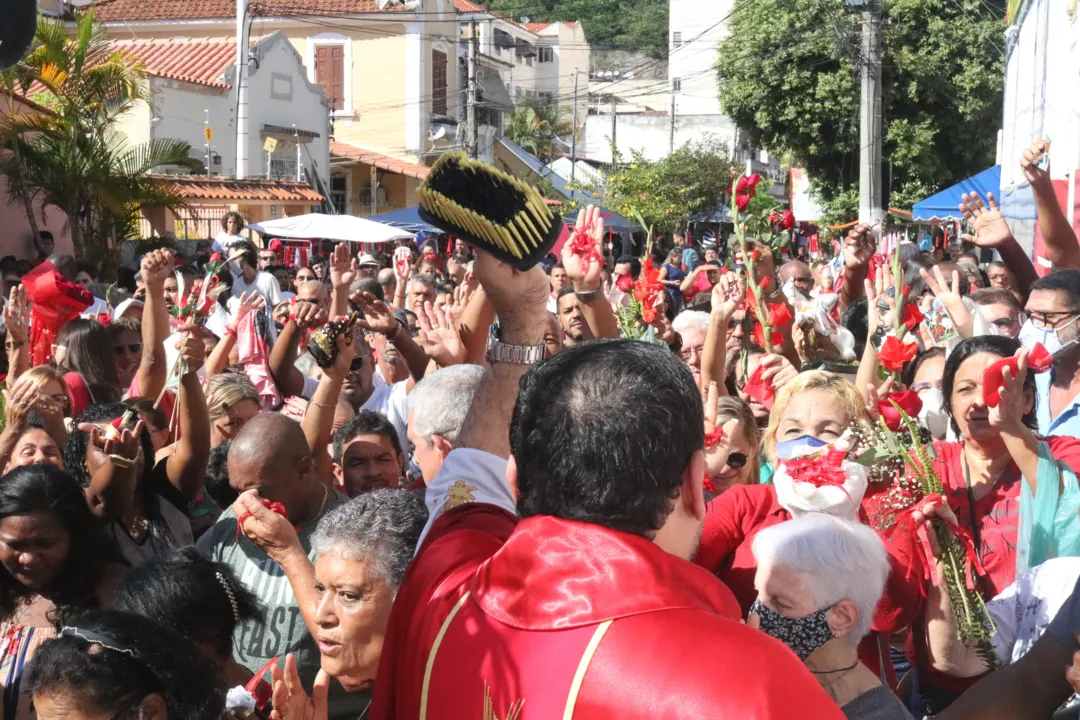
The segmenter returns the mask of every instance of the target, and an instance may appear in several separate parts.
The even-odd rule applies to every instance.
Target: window
[[[549,63],[553,62],[553,47],[540,47],[538,50],[539,54],[538,61],[540,63]]]
[[[438,115],[447,115],[447,57],[446,53],[435,50],[432,53],[432,113]]]
[[[332,175],[330,179],[330,199],[334,207],[334,211],[339,214],[345,214],[347,211],[347,178],[343,175]]]
[[[315,71],[316,81],[323,89],[326,95],[331,100],[331,111],[343,110],[345,92],[344,71],[344,63],[345,49],[344,45],[319,45],[315,50]]]
[[[679,30],[672,33],[672,43],[673,47],[677,48],[682,45],[682,34]]]
[[[672,79],[672,92],[681,92],[681,78],[676,77]]]
[[[546,101],[551,101],[553,98],[553,94],[550,92],[546,92],[542,91],[538,93],[539,98]]]
[[[523,88],[519,86],[515,87],[515,98],[519,98],[522,97],[523,92]]]

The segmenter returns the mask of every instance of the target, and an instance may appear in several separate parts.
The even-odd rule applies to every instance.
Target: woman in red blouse
[[[987,367],[1003,358],[1018,355],[1027,358],[1017,341],[1003,336],[979,336],[961,342],[948,357],[944,370],[943,395],[953,430],[961,441],[935,443],[936,471],[946,491],[946,499],[960,526],[971,532],[976,551],[986,572],[977,588],[988,601],[1014,582],[1016,575],[1021,483],[1027,481],[1034,495],[1038,483],[1038,439],[1030,429],[1035,427],[1035,392],[1032,374],[1026,372],[1024,360],[1015,380],[1007,380],[998,407],[988,408],[983,396],[983,379]],[[949,674],[953,669],[947,660],[956,641],[950,625],[926,621],[925,603],[920,603],[916,627],[925,630],[913,633],[908,650],[918,668],[918,688],[930,712],[939,712],[975,680]],[[1044,437],[1055,459],[1080,473],[1080,441],[1072,437]]]
[[[712,571],[733,591],[745,616],[757,595],[754,584],[757,565],[752,552],[753,539],[760,530],[791,519],[792,511],[780,504],[775,485],[739,485],[716,497],[708,504],[702,540],[694,562]],[[835,374],[809,370],[798,375],[778,393],[763,440],[763,453],[774,464],[777,456],[788,457],[785,448],[799,444],[825,445],[834,442],[854,423],[867,419],[864,402],[853,384]],[[911,608],[920,591],[917,581],[904,570],[902,561],[890,557],[893,569],[886,586],[885,597],[874,616],[873,631],[860,645],[859,659],[891,685],[896,684],[889,659],[888,634],[907,626],[912,619]],[[861,511],[850,520],[865,520]]]

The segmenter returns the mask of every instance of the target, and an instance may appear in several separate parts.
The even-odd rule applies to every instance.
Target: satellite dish
[[[0,24],[0,71],[6,70],[16,64],[26,53],[29,49],[33,40],[36,28],[37,14],[36,0],[4,0],[5,8],[5,21]]]

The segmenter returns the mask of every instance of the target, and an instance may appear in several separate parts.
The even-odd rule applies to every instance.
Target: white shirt
[[[1001,664],[1009,664],[1017,661],[1031,649],[1072,593],[1080,575],[1080,557],[1062,557],[1049,560],[1025,573],[986,605],[998,631],[992,639],[995,652]]]
[[[96,318],[98,314],[107,313],[108,311],[106,302],[100,298],[94,297],[94,303],[79,315],[81,318],[92,319]]]
[[[466,503],[477,502],[495,505],[516,515],[516,504],[506,480],[507,460],[480,450],[460,448],[453,450],[448,454],[435,478],[428,482],[425,491],[425,500],[429,513],[429,517],[417,544],[417,549],[421,546],[433,524],[444,512]]]
[[[553,295],[549,295],[547,302],[547,310],[553,314],[558,315],[557,297]]]
[[[282,301],[279,283],[273,275],[258,270],[254,280],[251,284],[246,283],[243,276],[233,276],[233,289],[232,294],[234,298],[238,298],[244,293],[259,292],[265,300],[267,313],[271,312],[273,308]]]
[[[386,417],[394,427],[398,434],[403,453],[408,455],[407,421],[408,423],[407,392],[406,388],[408,379],[391,385],[376,385],[369,399],[361,406],[360,410],[368,410],[380,413]]]
[[[244,236],[236,235],[231,235],[223,231],[216,235],[211,247],[212,251],[225,255],[230,247],[245,240]]]

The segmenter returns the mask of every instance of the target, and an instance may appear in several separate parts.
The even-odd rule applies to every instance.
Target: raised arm
[[[100,463],[91,475],[90,485],[84,491],[91,512],[101,521],[109,522],[118,518],[130,508],[138,480],[136,472],[136,462],[140,446],[140,436],[143,425],[140,419],[133,428],[121,431],[118,439],[106,439],[106,433],[93,424],[86,423],[79,425],[78,431],[89,433],[86,453],[100,455]]]
[[[610,304],[604,296],[601,277],[603,250],[604,224],[599,208],[589,205],[578,216],[575,234],[587,237],[595,251],[595,257],[582,257],[575,253],[570,241],[564,244],[562,251],[562,261],[579,301],[579,306],[595,338],[619,338],[618,322]]]
[[[863,282],[868,275],[870,260],[876,250],[876,240],[869,226],[860,223],[850,230],[844,242],[843,255],[844,266],[843,273],[844,282],[839,290],[839,306],[842,310],[849,304],[862,297],[865,291]]]
[[[168,458],[166,467],[168,479],[184,498],[192,500],[203,486],[211,448],[210,423],[206,401],[198,373],[204,362],[205,348],[195,326],[188,326],[178,344],[182,366],[178,397],[180,438],[172,455]]]
[[[522,273],[481,252],[474,264],[474,270],[500,320],[500,341],[507,344],[526,346],[542,345],[547,321],[545,316],[549,282],[542,269],[535,267]],[[489,380],[483,384],[471,407],[460,440],[460,446],[479,450],[509,459],[509,423],[517,397],[519,382],[530,366],[495,362],[491,367]]]
[[[1024,392],[1024,384],[1027,374],[1027,359],[1029,352],[1025,347],[1017,350],[1018,366],[1016,373],[1012,374],[1009,368],[1004,369],[998,407],[989,408],[988,421],[992,427],[998,429],[1009,453],[1019,469],[1034,495],[1037,497],[1039,456],[1037,438],[1024,424],[1023,419],[1034,405],[1034,396]],[[1055,489],[1055,493],[1060,494],[1061,487]]]
[[[1040,138],[1031,144],[1023,153],[1020,164],[1025,177],[1031,186],[1036,205],[1038,226],[1044,242],[1048,258],[1056,269],[1080,269],[1080,246],[1070,221],[1060,206],[1050,175],[1048,157],[1045,167],[1040,166],[1049,151],[1050,144]]]
[[[488,302],[485,291],[480,287],[475,290],[467,300],[460,316],[460,331],[462,340],[466,347],[466,353],[465,362],[478,365],[486,365],[485,357],[489,332],[495,318],[495,311]]]
[[[350,257],[348,243],[339,243],[334,249],[330,258],[329,267],[332,289],[330,317],[338,317],[346,315],[348,311],[348,303],[351,283],[358,277],[357,260]]]
[[[923,280],[946,309],[959,336],[966,339],[972,337],[974,333],[974,319],[971,313],[964,304],[959,289],[960,283],[958,270],[952,272],[951,282],[947,282],[939,266],[934,266],[932,275],[924,269],[920,269],[920,274]]]
[[[364,293],[352,297],[364,315],[358,322],[358,326],[373,332],[381,333],[395,346],[405,360],[411,375],[409,389],[425,375],[429,361],[428,356],[412,337],[407,328],[401,325],[391,312],[388,306],[370,293]]]
[[[30,319],[30,307],[24,287],[20,286],[11,289],[8,302],[3,309],[3,318],[7,333],[5,348],[8,359],[8,372],[7,383],[9,387],[13,387],[13,382],[29,369],[30,361],[28,338]]]
[[[143,354],[136,375],[136,380],[140,395],[149,398],[157,398],[166,385],[168,370],[164,347],[165,340],[171,335],[169,316],[165,301],[163,282],[173,273],[173,254],[166,250],[154,250],[144,258],[140,267],[146,289],[142,327]]]
[[[974,221],[974,235],[964,235],[962,239],[983,248],[996,250],[1007,267],[1011,270],[1017,281],[1017,290],[1025,297],[1029,294],[1031,285],[1039,278],[1030,258],[1016,240],[1000,211],[992,193],[987,193],[986,205],[977,193],[961,195],[963,201],[959,207],[965,218]],[[1065,267],[1080,267],[1079,265]]]
[[[311,303],[295,303],[293,313],[280,334],[271,351],[269,362],[269,369],[274,380],[283,396],[301,395],[304,387],[304,375],[295,366],[298,346],[306,331],[326,321],[326,313]]]
[[[332,485],[333,474],[332,460],[326,449],[332,439],[333,422],[336,408],[344,381],[348,374],[355,354],[352,333],[342,333],[336,339],[338,353],[333,366],[323,372],[319,385],[308,406],[302,424],[304,432],[315,459],[317,478],[328,485]]]
[[[702,389],[708,389],[715,382],[719,396],[728,395],[725,383],[728,325],[739,304],[741,298],[745,297],[745,284],[739,280],[743,276],[729,273],[722,276],[719,283],[713,288],[711,309],[701,361],[701,373]]]
[[[212,351],[205,364],[206,376],[210,377],[222,373],[228,365],[229,356],[236,343],[238,335],[238,329],[248,313],[254,310],[261,310],[265,305],[265,300],[259,292],[253,291],[249,293],[243,293],[240,298],[234,314],[226,326],[225,332]]]

